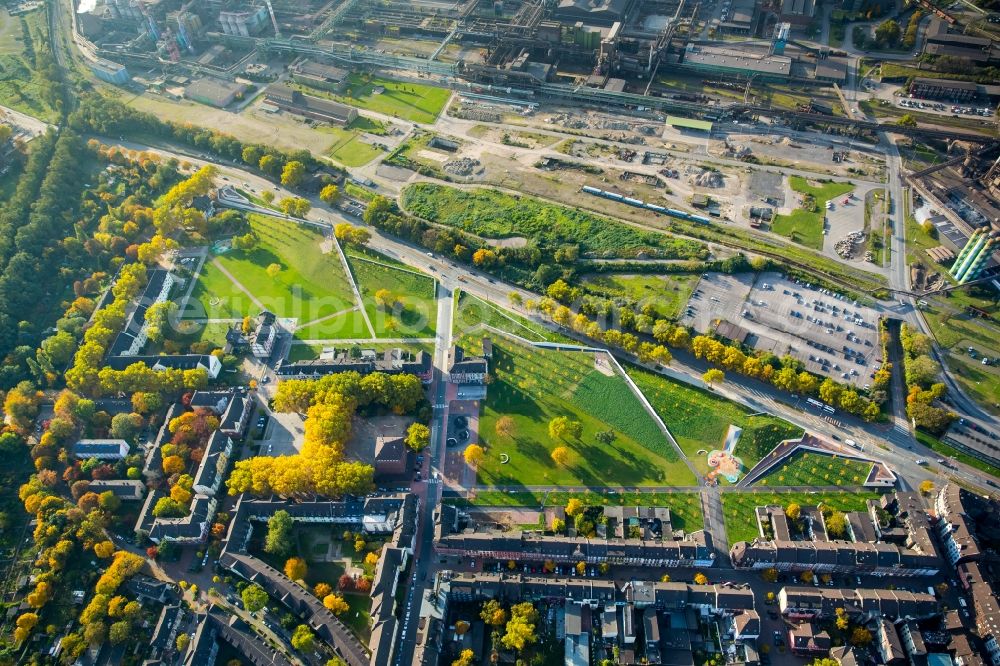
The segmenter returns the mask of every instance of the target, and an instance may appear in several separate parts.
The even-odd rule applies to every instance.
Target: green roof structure
[[[667,116],[667,124],[673,127],[685,129],[689,129],[707,132],[711,132],[713,124],[708,121],[698,120],[673,116]]]

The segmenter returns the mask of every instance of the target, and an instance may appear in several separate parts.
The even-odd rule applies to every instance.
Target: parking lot
[[[917,109],[926,112],[956,116],[963,115],[968,115],[986,117],[993,117],[993,110],[987,106],[986,107],[980,106],[960,105],[913,99],[902,99],[897,102],[900,107],[912,109]]]
[[[827,377],[862,388],[870,384],[872,376],[881,362],[877,313],[870,308],[858,305],[839,294],[787,280],[776,273],[763,273],[755,281],[751,275],[734,276],[711,274],[701,280],[693,295],[683,322],[701,332],[714,330],[716,320],[727,321],[742,330],[729,331],[749,346],[771,352],[778,356],[788,354],[802,361],[806,370],[821,377]]]

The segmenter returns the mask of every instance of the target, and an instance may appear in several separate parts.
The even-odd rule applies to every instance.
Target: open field
[[[193,294],[203,309],[203,313],[194,313],[190,307],[184,315],[188,317],[237,318],[258,312],[263,306],[282,318],[297,318],[302,324],[355,306],[349,282],[335,253],[323,253],[320,247],[321,236],[316,232],[281,219],[251,214],[250,223],[259,238],[259,245],[251,251],[232,251],[206,262]],[[350,315],[328,319],[329,326],[342,330],[342,335],[336,336],[329,330],[327,337],[355,337]],[[273,279],[266,270],[270,264],[277,264],[281,269]]]
[[[875,492],[828,491],[824,492],[722,492],[722,499],[725,524],[730,545],[740,541],[750,541],[759,536],[754,510],[756,506],[773,504],[785,507],[792,503],[797,503],[803,506],[813,506],[821,504],[842,511],[866,510],[866,500],[878,498],[879,494]]]
[[[748,470],[781,441],[802,435],[802,429],[771,415],[749,416],[750,412],[739,405],[713,393],[687,385],[637,367],[629,367],[628,372],[661,417],[685,454],[700,472],[709,472],[705,452],[722,448],[730,424],[744,429],[734,452]]]
[[[453,326],[453,334],[457,339],[481,323],[502,330],[532,341],[557,341],[578,344],[578,342],[490,302],[485,301],[461,290],[455,290]]]
[[[349,79],[347,89],[341,94],[299,86],[310,94],[331,99],[363,109],[419,123],[433,123],[441,112],[451,95],[449,90],[437,87],[376,77],[367,78],[357,74],[352,74]],[[382,88],[382,92],[376,93],[376,88]]]
[[[802,207],[794,209],[789,215],[776,215],[771,227],[772,231],[789,238],[793,241],[814,249],[823,249],[824,210],[825,202],[846,194],[854,189],[852,184],[837,182],[813,183],[800,176],[791,176],[788,181],[792,189],[804,196]]]
[[[6,9],[0,9],[0,103],[27,114],[52,122],[56,121],[58,116],[52,104],[57,84],[50,83],[37,67],[38,58],[36,54],[48,49],[48,30],[45,10],[36,11],[20,16],[10,16]]]
[[[619,376],[607,376],[595,368],[595,354],[538,350],[498,337],[494,342],[492,368],[496,378],[489,388],[479,425],[480,440],[486,444],[486,458],[479,468],[478,483],[482,485],[512,486],[531,485],[637,486],[645,485],[680,486],[693,485],[694,478],[638,400]],[[555,441],[548,435],[549,420],[563,416],[583,424],[581,439],[566,438]],[[558,446],[567,446],[571,452],[570,463],[564,467],[555,466],[549,455]],[[510,439],[495,433],[496,420],[505,415],[513,418],[515,426]],[[612,430],[617,438],[609,445],[597,444],[596,433]],[[500,462],[501,453],[510,457],[506,465]]]
[[[437,310],[435,299],[435,279],[416,273],[410,269],[404,270],[393,266],[391,261],[384,261],[380,256],[375,259],[355,253],[348,254],[348,261],[362,297],[363,302],[377,337],[432,337],[435,331]],[[376,304],[375,294],[386,289],[397,304],[388,310]]]
[[[361,134],[377,127],[373,122],[363,117],[360,117],[346,127],[330,127],[323,130],[335,136],[335,141],[326,153],[333,159],[346,167],[354,167],[366,164],[380,155],[382,150],[361,138]]]
[[[514,196],[492,189],[463,190],[435,184],[421,183],[407,187],[403,194],[403,205],[406,210],[424,219],[458,228],[486,239],[522,238],[551,246],[570,243],[579,244],[582,254],[605,257],[633,257],[641,253],[657,257],[690,259],[706,257],[707,251],[701,243],[669,237],[659,233],[640,231],[608,218],[580,210],[549,203],[527,196]]]
[[[688,301],[698,281],[698,276],[681,274],[657,275],[598,274],[583,277],[582,286],[591,291],[610,297],[625,297],[634,299],[642,306],[651,305],[657,316],[673,320],[677,319]]]
[[[699,493],[682,491],[676,492],[635,491],[625,492],[608,491],[604,493],[592,491],[583,492],[561,491],[534,492],[530,491],[478,491],[474,498],[444,497],[442,501],[447,504],[468,507],[517,507],[538,508],[558,506],[565,506],[572,497],[589,506],[653,506],[670,508],[673,528],[692,532],[703,528],[703,515]]]
[[[863,484],[872,466],[871,463],[808,452],[797,452],[754,485],[762,486],[859,486]]]

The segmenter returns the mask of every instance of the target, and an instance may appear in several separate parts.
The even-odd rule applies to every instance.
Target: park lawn
[[[302,325],[355,306],[350,284],[335,250],[325,253],[319,248],[322,237],[317,231],[277,218],[251,214],[250,223],[260,240],[257,247],[249,251],[234,250],[218,257],[218,262],[266,308],[281,318],[296,318]],[[282,269],[274,279],[265,270],[272,263],[278,264]],[[250,312],[260,308],[256,304],[248,303]]]
[[[566,342],[574,345],[579,343],[557,332],[549,330],[540,324],[461,290],[456,290],[454,300],[453,335],[456,339],[469,332],[481,324],[533,341]]]
[[[185,318],[240,319],[256,311],[256,307],[247,294],[240,289],[220,270],[213,264],[211,255],[203,265],[198,280],[193,289],[186,310],[180,314]]]
[[[494,490],[478,491],[471,497],[446,496],[441,501],[446,504],[464,507],[523,507],[540,509],[545,507],[566,506],[570,499],[577,499],[589,506],[640,506],[669,507],[673,528],[693,532],[703,528],[704,522],[700,495],[696,492],[629,491],[625,492],[609,490],[601,491],[515,491],[507,492]]]
[[[315,320],[307,325],[295,329],[294,339],[299,341],[310,340],[341,340],[364,339],[371,338],[371,334],[366,325],[360,309],[356,307],[348,312],[334,311],[341,313],[326,319]]]
[[[375,77],[368,80],[357,74],[352,74],[349,79],[347,88],[342,95],[319,91],[309,90],[310,94],[328,97],[356,107],[414,122],[429,124],[435,121],[452,95],[449,90],[432,86]],[[378,86],[384,88],[383,92],[375,95],[374,90]]]
[[[707,257],[707,248],[700,242],[670,236],[656,232],[639,230],[607,217],[525,196],[517,196],[489,188],[466,190],[430,183],[418,183],[405,187],[402,197],[402,206],[406,211],[429,221],[454,227],[478,236],[491,239],[521,238],[551,247],[569,244],[577,245],[584,256],[632,258],[642,254],[652,257],[686,259],[703,259]]]
[[[809,452],[799,452],[793,455],[755,484],[757,486],[862,486],[872,468],[872,463]]]
[[[742,460],[747,471],[783,440],[801,436],[802,429],[771,415],[750,416],[751,412],[738,404],[713,393],[634,366],[628,366],[629,374],[660,416],[684,453],[700,472],[709,472],[706,456],[698,451],[708,452],[723,447],[729,426],[734,425],[743,429],[734,453]]]
[[[843,512],[866,510],[866,500],[879,498],[879,493],[872,491],[861,492],[841,491],[801,492],[745,491],[723,491],[722,498],[724,520],[730,546],[740,541],[751,541],[759,536],[755,514],[755,507],[772,504],[784,507],[796,502],[802,506],[815,506],[821,503]]]
[[[496,379],[490,384],[479,425],[479,435],[487,450],[485,459],[479,468],[478,484],[500,486],[542,485],[625,486],[685,486],[694,484],[694,477],[621,378],[605,376],[595,369],[593,353],[541,350],[497,337],[493,342],[492,370]],[[562,416],[582,422],[583,439],[553,441],[548,434],[549,420]],[[509,440],[495,434],[496,420],[505,415],[514,418],[514,436]],[[573,456],[567,467],[556,467],[550,459],[551,451],[558,446],[568,446]],[[608,446],[596,443],[595,433],[611,429],[618,437]],[[500,463],[501,453],[510,457],[507,464]],[[467,345],[474,353],[474,340]]]
[[[583,278],[582,285],[589,290],[610,297],[628,297],[636,300],[640,306],[651,305],[659,317],[670,319],[677,319],[688,301],[697,283],[698,276],[687,274],[645,275],[606,274],[595,274]]]
[[[376,337],[405,338],[426,338],[435,336],[437,308],[435,297],[436,282],[433,278],[418,273],[410,269],[397,268],[381,259],[365,259],[353,253],[348,255],[348,262],[361,295],[365,309],[375,331]],[[384,289],[390,291],[403,305],[389,314],[375,302],[375,293]]]
[[[820,182],[810,181],[800,176],[790,176],[789,181],[790,186],[794,191],[812,197],[812,202],[806,201],[804,207],[795,209],[789,215],[776,215],[771,226],[772,231],[789,238],[795,242],[817,250],[822,249],[824,238],[823,232],[825,213],[825,202],[851,192],[854,188],[853,184],[840,182]]]

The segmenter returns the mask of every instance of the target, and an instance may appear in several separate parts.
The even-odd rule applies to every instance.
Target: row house
[[[195,391],[191,396],[189,406],[193,409],[207,409],[214,413],[219,419],[220,424],[218,430],[235,440],[241,440],[245,435],[253,410],[253,403],[249,396],[243,391],[237,389],[212,391]]]
[[[123,329],[116,337],[108,351],[109,356],[115,357],[122,356],[130,357],[139,355],[148,340],[148,323],[146,319],[146,314],[152,305],[167,301],[171,288],[175,282],[173,275],[168,270],[156,269],[147,271],[147,283],[139,297],[136,306],[126,317]]]
[[[72,456],[79,460],[85,460],[93,458],[106,461],[120,461],[129,455],[130,445],[124,439],[80,439],[72,447]]]
[[[910,577],[936,575],[940,569],[940,558],[935,554],[918,552],[892,544],[840,541],[759,541],[749,542],[737,542],[729,552],[735,568],[762,570],[772,568],[786,572],[798,572],[808,570],[818,573],[859,573]]]
[[[897,619],[923,619],[939,614],[938,600],[931,594],[901,590],[886,590],[866,589],[848,590],[836,588],[784,587],[779,591],[778,602],[781,613],[790,619],[805,620],[823,620],[835,617],[838,608],[843,608],[852,616],[863,619],[885,617]]]
[[[315,631],[319,638],[334,648],[335,652],[350,666],[370,666],[370,655],[347,626],[338,618],[311,592],[261,560],[243,553],[223,552],[220,558],[220,565],[249,582],[259,584],[273,597],[281,601],[293,615],[300,617]]]
[[[143,364],[153,370],[160,372],[168,370],[192,370],[199,369],[204,370],[210,379],[216,379],[222,371],[222,366],[218,357],[211,354],[180,354],[176,355],[146,355],[124,356],[109,356],[106,360],[106,365],[113,370],[122,371],[135,364]]]
[[[299,361],[279,361],[274,372],[282,379],[311,379],[346,372],[357,372],[363,376],[377,372],[388,374],[412,374],[420,378],[423,384],[429,384],[433,376],[433,360],[431,355],[423,350],[413,353],[398,347],[383,351],[368,349],[354,350],[348,349],[334,350],[330,358]]]
[[[691,535],[684,541],[648,541],[640,539],[588,539],[580,537],[543,536],[536,533],[515,531],[509,532],[487,531],[443,536],[435,542],[435,550],[442,556],[477,557],[498,560],[511,560],[523,562],[542,562],[549,560],[558,563],[576,563],[581,561],[593,564],[605,563],[623,565],[658,567],[711,567],[714,563],[713,554],[707,545],[703,533]]]
[[[187,516],[177,518],[154,518],[148,532],[148,538],[156,544],[168,541],[183,544],[200,544],[206,540],[217,509],[217,497],[197,493],[192,499]],[[152,514],[152,507],[156,505],[154,500],[167,495],[159,492],[150,493],[144,506],[137,525],[137,531],[143,522],[145,513]]]
[[[202,458],[194,476],[193,492],[210,496],[215,496],[221,485],[232,451],[233,446],[232,439],[220,430],[216,430],[209,438]]]
[[[976,632],[982,640],[990,661],[995,665],[1000,664],[1000,605],[991,582],[985,578],[979,563],[973,561],[959,564],[957,569],[960,586],[970,599],[975,623]]]
[[[978,511],[979,499],[956,484],[948,483],[938,492],[934,504],[938,515],[938,534],[948,561],[952,566],[965,562],[978,561],[982,555],[975,532],[975,522],[972,514]]]

